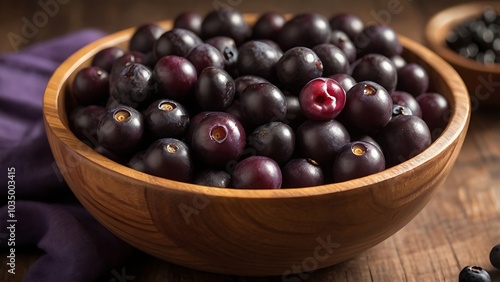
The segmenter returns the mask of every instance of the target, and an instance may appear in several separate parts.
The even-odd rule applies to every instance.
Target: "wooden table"
[[[416,218],[396,234],[375,247],[350,260],[332,267],[301,275],[299,280],[285,279],[278,277],[253,278],[249,277],[233,277],[201,272],[163,262],[139,252],[126,264],[103,276],[101,281],[117,281],[115,273],[124,273],[134,281],[242,281],[457,281],[458,273],[464,266],[473,264],[482,266],[489,271],[494,281],[500,281],[500,271],[494,270],[488,259],[489,252],[496,243],[500,243],[500,146],[500,112],[487,111],[480,109],[472,113],[470,128],[461,153],[451,174],[436,195]],[[328,17],[340,11],[355,12],[367,22],[378,21],[388,23],[398,32],[423,43],[423,29],[427,20],[434,14],[445,7],[465,1],[441,0],[414,1],[410,0],[334,1],[305,1],[223,0],[203,1],[185,0],[180,3],[169,1],[131,1],[126,4],[121,1],[80,1],[74,0],[59,6],[59,11],[30,39],[27,45],[83,28],[92,27],[111,32],[150,21],[172,18],[181,11],[194,10],[205,13],[218,5],[231,4],[243,12],[261,12],[271,10],[284,13],[296,13],[302,11],[318,11]],[[0,13],[0,34],[4,39],[0,41],[0,51],[13,51],[15,47],[4,37],[10,32],[21,33],[23,16],[29,19],[41,8],[36,1],[28,2],[7,0],[3,3]],[[18,252],[16,279],[21,280],[23,275],[40,254],[37,250],[28,249]],[[0,281],[11,281],[12,277],[1,273]],[[6,254],[2,252],[0,260],[4,266]],[[498,88],[496,95],[500,95]]]

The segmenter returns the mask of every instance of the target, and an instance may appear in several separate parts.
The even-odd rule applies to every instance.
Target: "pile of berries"
[[[491,7],[485,7],[481,14],[477,17],[464,21],[454,28],[447,34],[446,41],[447,46],[462,56],[468,58],[475,60],[479,62],[488,64],[493,63],[500,63],[500,14]]]
[[[137,28],[130,41],[128,51],[118,47],[105,48],[95,55],[91,64],[76,74],[71,91],[77,105],[70,114],[70,124],[75,135],[101,154],[139,171],[174,180],[216,187],[249,188],[289,188],[313,186],[344,181],[373,174],[412,158],[427,148],[446,126],[450,109],[447,101],[441,94],[428,92],[429,76],[422,66],[404,60],[401,56],[403,49],[394,30],[382,24],[367,25],[353,14],[337,14],[328,19],[317,13],[298,14],[288,19],[280,14],[270,12],[260,15],[254,25],[248,25],[241,13],[231,8],[221,8],[203,17],[193,12],[186,12],[176,17],[172,29],[166,30],[154,23],[145,24]]]

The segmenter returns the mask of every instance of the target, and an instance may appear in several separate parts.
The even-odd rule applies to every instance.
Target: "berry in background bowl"
[[[481,1],[462,4],[450,7],[438,13],[431,18],[426,27],[425,36],[428,47],[453,66],[460,75],[467,86],[471,100],[471,109],[490,109],[500,106],[500,1]]]

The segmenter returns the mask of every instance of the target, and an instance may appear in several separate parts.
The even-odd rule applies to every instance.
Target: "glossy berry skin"
[[[431,143],[431,133],[426,123],[418,117],[413,115],[398,115],[393,117],[389,123],[377,133],[376,140],[380,145],[384,153],[387,167],[391,167],[407,160],[415,156],[425,150]]]
[[[233,79],[224,69],[213,67],[207,67],[200,73],[194,92],[194,97],[199,108],[204,111],[223,111],[232,103],[235,93],[235,84]]]
[[[263,83],[269,83],[269,81],[259,76],[253,75],[241,75],[235,79],[235,94],[238,98],[246,87],[252,84]]]
[[[284,122],[290,126],[295,130],[304,122],[307,118],[304,114],[302,109],[301,108],[299,98],[298,96],[288,95],[286,96],[285,96],[287,103],[287,113]]]
[[[351,76],[357,81],[371,81],[375,82],[379,84],[383,87],[390,93],[396,89],[398,78],[397,71],[395,67],[391,61],[386,57],[382,55],[378,54],[369,54],[362,57],[356,61],[353,65]]]
[[[414,96],[406,92],[402,91],[396,91],[398,90],[391,92],[391,98],[393,102],[393,104],[407,107],[411,110],[413,115],[415,115],[419,117],[422,117],[422,111],[419,104]]]
[[[223,112],[213,112],[210,114],[206,114],[198,123],[192,132],[191,145],[197,157],[204,163],[215,168],[224,168],[230,165],[230,162],[237,160],[242,154],[246,145],[246,135],[242,126],[238,120],[231,115]]]
[[[277,36],[279,32],[286,22],[286,20],[284,16],[278,13],[272,12],[266,12],[261,15],[257,20],[252,28],[252,37],[255,39],[269,39],[274,40]]]
[[[299,158],[289,160],[282,168],[282,188],[298,188],[316,186],[321,185],[325,183],[325,177],[321,168],[316,162],[310,159]]]
[[[222,55],[224,63],[224,68],[231,76],[235,77],[239,76],[237,65],[239,54],[238,48],[235,42],[232,38],[224,36],[217,36],[212,38],[205,40],[205,43],[209,44],[215,47]]]
[[[443,132],[448,122],[451,112],[450,107],[446,99],[441,94],[437,93],[425,93],[415,97],[422,111],[422,118],[426,123],[431,131],[432,136],[434,140]]]
[[[352,63],[357,59],[357,51],[355,46],[351,38],[344,32],[340,30],[333,30],[330,35],[328,42],[338,47],[346,56],[349,62]]]
[[[156,138],[164,138],[168,137],[175,138],[181,138],[189,125],[190,118],[186,108],[176,101],[168,99],[161,99],[152,103],[144,112],[144,116],[148,131],[150,133]]]
[[[128,106],[120,106],[107,112],[100,122],[97,128],[97,139],[100,145],[107,149],[115,152],[133,150],[142,140],[144,129],[144,119],[142,114],[133,108]]]
[[[149,174],[176,181],[188,182],[192,179],[193,170],[192,159],[190,149],[185,143],[177,139],[171,138],[163,138],[157,140],[150,145],[146,150],[143,157],[145,172]]]
[[[293,129],[283,122],[271,122],[257,127],[248,137],[248,144],[251,149],[254,150],[257,155],[269,157],[275,161],[280,165],[282,165],[288,161],[293,155],[295,148],[295,135]]]
[[[76,75],[74,81],[72,85],[72,94],[80,105],[100,104],[108,99],[109,95],[109,77],[108,73],[104,70],[98,67],[91,66],[80,70]]]
[[[400,55],[395,55],[389,58],[392,62],[396,68],[396,70],[398,70],[405,66],[407,63],[405,59]]]
[[[282,174],[279,165],[273,160],[267,157],[261,156],[252,156],[243,160],[236,165],[232,174],[232,185],[234,188],[245,189],[277,189],[281,188],[282,180]]]
[[[96,53],[92,59],[91,65],[94,66],[98,67],[104,70],[109,73],[110,72],[113,65],[116,60],[125,54],[125,50],[119,47],[108,47],[103,49]]]
[[[270,83],[259,83],[257,84],[253,84],[245,88],[245,89],[239,98],[243,112],[250,120],[253,124],[258,125],[264,124],[273,121],[279,121],[285,119],[287,106],[285,97],[279,88]]]
[[[339,115],[344,107],[346,100],[346,94],[341,85],[334,80],[329,78],[315,78],[305,85],[299,95],[300,106],[305,116],[312,120],[323,121],[332,119]]]
[[[162,27],[156,24],[152,23],[147,23],[149,24],[144,24],[138,27],[133,34],[129,42],[129,50],[138,51],[146,54],[153,51],[154,45],[156,44],[156,40],[166,31]]]
[[[203,19],[203,18],[199,13],[191,11],[187,11],[182,13],[175,17],[173,25],[173,28],[180,28],[188,30],[194,33],[199,36],[201,36],[201,26]]]
[[[327,77],[330,78],[338,82],[342,87],[346,93],[356,84],[356,80],[351,76],[349,74],[343,73],[340,73],[329,76]]]
[[[146,56],[143,53],[135,51],[128,51],[120,57],[115,60],[109,73],[109,82],[110,88],[114,86],[124,68],[132,64],[144,64],[146,60]]]
[[[198,35],[189,30],[180,28],[174,28],[161,35],[156,42],[154,46],[154,53],[157,59],[161,58],[168,55],[174,55],[182,57],[186,57],[189,52],[195,47],[203,42]]]
[[[396,55],[401,55],[403,48],[401,44],[398,39],[396,32],[390,27],[386,25],[382,24],[373,24],[365,27],[362,32],[357,35],[354,41],[355,46],[357,47],[359,56],[363,56],[367,54],[373,53],[380,54],[384,56],[389,58]]]
[[[353,86],[346,94],[347,97],[344,109],[342,113],[344,118],[348,121],[348,123],[365,132],[372,132],[380,129],[386,125],[390,121],[392,114],[392,100],[388,92],[381,86],[376,83],[369,81],[362,81]]]
[[[329,21],[332,30],[338,30],[342,31],[348,35],[351,40],[354,40],[358,34],[362,32],[364,28],[364,22],[357,16],[353,14],[349,13],[340,13],[331,17]]]
[[[495,268],[500,269],[500,244],[497,244],[492,248],[490,252],[489,257],[490,262]]]
[[[156,82],[158,94],[159,96],[175,100],[181,102],[188,100],[192,95],[198,78],[198,74],[193,64],[188,60],[182,57],[171,55],[162,57],[156,64],[153,70],[153,75]]]
[[[362,141],[354,141],[343,147],[339,152],[333,164],[333,178],[335,182],[340,182],[363,177],[385,170],[385,159],[383,154],[378,147],[371,143]]]
[[[199,75],[205,68],[210,67],[216,67],[224,69],[224,59],[220,51],[212,45],[206,43],[202,43],[195,47],[190,51],[186,57],[195,67]]]
[[[459,282],[490,282],[491,278],[488,272],[482,268],[478,266],[466,266],[460,271],[459,276]]]
[[[225,171],[221,170],[207,169],[203,169],[195,174],[193,181],[194,184],[208,186],[213,187],[226,188],[230,187],[231,181],[231,175]]]
[[[150,69],[141,64],[132,63],[123,69],[115,84],[111,86],[110,95],[122,104],[136,108],[138,108],[149,105],[155,93],[155,88],[153,75]]]
[[[303,86],[313,79],[322,76],[323,72],[323,65],[320,59],[313,50],[305,47],[294,47],[285,52],[276,65],[276,70],[279,81],[283,86],[287,90],[294,94],[299,94]]]
[[[202,38],[206,39],[218,36],[226,36],[234,39],[238,46],[244,42],[247,39],[251,32],[250,27],[244,19],[242,14],[233,8],[227,7],[218,7],[217,9],[207,14],[203,20],[202,25]]]
[[[304,122],[296,131],[296,143],[298,155],[304,158],[308,158],[314,160],[321,166],[331,165],[341,148],[350,142],[350,136],[347,130],[341,123],[334,119],[327,121],[315,121],[309,120]]]
[[[238,70],[240,75],[252,75],[259,76],[269,81],[277,81],[276,72],[276,65],[281,56],[273,47],[263,42],[253,40],[255,41],[249,41],[240,46],[239,51],[239,55],[237,64]]]
[[[86,106],[82,106],[75,108],[72,112],[70,116],[70,124],[72,131],[78,138],[86,143],[90,146],[93,147],[97,145],[97,128],[99,123],[106,114],[107,111],[104,107],[96,105],[90,105]]]
[[[415,96],[422,94],[428,90],[429,82],[429,78],[427,72],[424,68],[419,65],[415,63],[409,63],[397,70],[398,76],[396,89],[398,90],[407,92]]]
[[[331,31],[330,25],[327,19],[319,13],[314,13],[310,12],[295,15],[293,18],[286,22],[278,33],[276,41],[284,52],[296,46],[301,46],[309,48],[312,48],[317,45],[328,42]]]
[[[319,57],[323,65],[323,76],[328,76],[339,73],[346,73],[350,70],[350,65],[347,57],[338,47],[333,44],[328,43],[324,43],[316,46],[312,49]]]
[[[144,155],[145,151],[143,150],[141,150],[137,152],[126,162],[126,166],[127,166],[135,170],[143,172],[146,172],[146,168],[144,162]]]

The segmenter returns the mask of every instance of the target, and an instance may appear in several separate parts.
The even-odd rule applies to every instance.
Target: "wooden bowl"
[[[252,190],[220,189],[178,182],[149,175],[119,164],[97,153],[74,136],[68,125],[68,110],[71,105],[68,89],[76,72],[90,63],[92,57],[103,48],[117,45],[125,47],[134,29],[128,29],[108,36],[85,47],[70,57],[56,70],[47,86],[43,102],[45,123],[49,142],[57,163],[67,183],[83,205],[98,221],[115,234],[136,248],[164,260],[194,269],[225,274],[258,276],[269,275],[287,275],[299,271],[309,271],[333,265],[357,255],[392,235],[409,222],[426,204],[446,178],[453,166],[465,138],[470,116],[470,105],[467,91],[459,75],[442,59],[421,45],[401,36],[405,59],[422,65],[432,78],[431,89],[444,95],[452,107],[449,123],[440,137],[425,151],[408,161],[379,173],[347,182],[298,189]],[[171,20],[160,23],[167,28],[171,28]],[[257,16],[245,15],[248,21],[253,22]]]
[[[464,58],[446,46],[445,39],[449,31],[467,19],[472,19],[478,17],[484,8],[488,6],[493,7],[495,10],[500,11],[500,1],[486,1],[484,2],[472,2],[451,7],[444,10],[433,16],[426,26],[425,35],[429,48],[442,57],[455,68],[462,78],[467,86],[471,99],[471,107],[473,111],[479,108],[490,108],[500,106],[500,64],[485,64],[479,63],[471,59]]]

